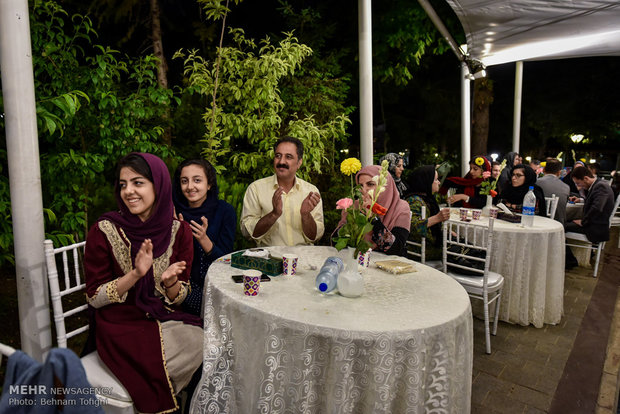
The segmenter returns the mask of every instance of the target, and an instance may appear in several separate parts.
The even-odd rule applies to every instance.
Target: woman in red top
[[[202,361],[203,337],[202,322],[199,317],[183,312],[180,307],[189,290],[188,280],[193,256],[192,233],[188,224],[174,219],[170,177],[164,162],[154,155],[131,153],[119,161],[115,192],[119,211],[105,213],[91,228],[87,237],[84,261],[88,302],[95,310],[94,330],[98,355],[130,393],[138,412],[165,413],[179,409],[176,396],[187,384]]]
[[[455,188],[457,193],[449,197],[447,201],[453,206],[460,206],[468,208],[481,208],[485,206],[486,202],[486,195],[479,193],[482,188],[480,184],[485,180],[489,178],[491,174],[491,163],[485,156],[476,156],[469,162],[470,170],[464,177],[447,177],[440,191],[441,194],[446,194],[449,188]]]

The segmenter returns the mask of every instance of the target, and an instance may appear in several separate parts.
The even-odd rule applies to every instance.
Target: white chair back
[[[552,197],[545,197],[546,205],[546,216],[554,220],[557,209],[559,198],[554,194],[552,194]]]
[[[83,276],[82,259],[86,242],[81,242],[55,249],[51,240],[44,240],[44,247],[51,298],[57,337],[58,348],[66,348],[68,339],[87,331],[89,327],[87,313],[88,307],[84,293],[80,296],[82,300],[76,304],[71,304],[72,301],[64,301],[72,308],[65,311],[63,303],[63,298],[76,292],[85,291],[86,285]],[[126,389],[100,359],[96,351],[81,358],[88,380],[95,389],[103,392],[96,391],[98,399],[103,402],[104,413],[134,413],[133,403]],[[71,317],[70,325],[81,325],[67,333],[66,328],[66,320]],[[59,276],[57,261],[62,264],[62,271]],[[82,312],[84,319],[75,317]]]
[[[419,258],[421,263],[425,263],[426,237],[421,237],[421,241],[418,243],[407,239],[406,245],[407,251],[409,255],[415,258]],[[426,220],[426,206],[421,206],[421,218]]]
[[[87,310],[88,306],[83,295],[83,302],[65,312],[63,305],[63,298],[77,291],[85,290],[85,284],[82,278],[82,259],[84,250],[85,242],[80,242],[67,246],[54,248],[52,240],[45,240],[44,245],[51,298],[55,324],[56,328],[58,347],[66,348],[68,339],[88,330],[88,319],[78,327],[68,332],[66,330],[66,319],[71,316],[76,315]],[[62,263],[62,289],[57,266],[57,255],[59,255]]]
[[[484,311],[486,354],[491,354],[491,345],[490,338],[491,334],[489,308],[491,304],[495,302],[495,308],[492,335],[496,335],[504,279],[500,274],[490,271],[492,247],[494,219],[489,217],[488,226],[452,220],[444,221],[443,226],[443,271],[462,285],[471,297],[483,301]],[[456,264],[453,260],[449,262],[449,258],[467,259]],[[483,254],[475,254],[474,251],[483,252]],[[453,245],[457,249],[450,250]]]
[[[489,223],[488,227],[476,225],[469,222],[464,222],[453,220],[446,221],[443,226],[444,238],[443,260],[444,272],[448,273],[448,266],[455,269],[453,273],[459,273],[458,269],[476,273],[482,276],[488,273],[489,269],[492,246],[494,219],[489,217]],[[459,257],[471,262],[477,262],[484,263],[484,267],[482,270],[477,267],[460,265],[449,261],[449,257]],[[462,248],[463,253],[457,253],[450,251],[450,246],[456,246]],[[486,253],[484,258],[472,254],[473,251],[482,251]]]

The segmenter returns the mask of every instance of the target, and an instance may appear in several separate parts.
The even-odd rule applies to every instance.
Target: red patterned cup
[[[470,211],[466,208],[460,208],[459,210],[460,216],[460,220],[465,221],[463,220],[467,220],[468,216],[468,211]]]
[[[482,210],[478,209],[473,209],[472,212],[472,219],[474,220],[478,220],[480,219]]]

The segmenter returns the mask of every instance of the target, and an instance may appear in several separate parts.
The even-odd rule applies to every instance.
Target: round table
[[[376,413],[417,412],[466,413],[470,411],[473,350],[473,332],[470,300],[463,288],[453,279],[434,269],[415,262],[416,272],[394,275],[376,268],[374,262],[380,259],[408,260],[371,252],[371,266],[364,271],[365,292],[359,298],[346,298],[335,293],[321,294],[315,287],[315,278],[326,257],[339,255],[333,247],[304,246],[298,247],[268,248],[273,254],[294,253],[299,256],[298,275],[272,277],[270,282],[261,283],[259,296],[244,296],[242,285],[233,283],[230,275],[243,273],[240,269],[233,268],[221,258],[211,265],[207,276],[204,307],[205,341],[203,375],[191,403],[192,413],[275,413],[327,413]]]
[[[524,227],[519,223],[513,223],[499,219],[495,220],[493,232],[493,249],[491,259],[490,270],[501,274],[505,279],[499,315],[501,320],[522,325],[532,324],[536,327],[543,327],[544,323],[551,324],[559,323],[563,314],[563,307],[565,255],[565,247],[564,230],[562,224],[554,220],[536,215],[532,227]],[[471,223],[488,226],[488,217],[484,217]],[[453,210],[451,216],[452,220],[458,220],[458,210]]]

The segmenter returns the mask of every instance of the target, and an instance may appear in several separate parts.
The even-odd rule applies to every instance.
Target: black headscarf
[[[407,185],[409,189],[408,197],[415,194],[421,198],[428,207],[429,211],[427,215],[427,218],[437,214],[440,209],[436,199],[432,192],[432,186],[435,179],[436,170],[434,166],[430,165],[426,165],[417,168],[411,172]],[[436,241],[441,241],[441,225],[436,225],[429,228]]]
[[[510,203],[519,205],[523,204],[523,200],[528,191],[530,186],[534,186],[534,194],[536,197],[537,203],[538,215],[542,216],[546,216],[546,203],[544,193],[540,187],[536,185],[537,178],[536,174],[532,168],[523,164],[514,165],[513,171],[519,169],[524,169],[525,179],[524,184],[518,187],[512,187],[512,179],[508,184],[500,193],[499,198]]]
[[[506,164],[500,175],[498,179],[498,183],[497,185],[500,192],[510,185],[512,170],[517,167],[513,166],[515,158],[519,155],[517,152],[509,152],[504,156],[504,160],[506,160]]]

